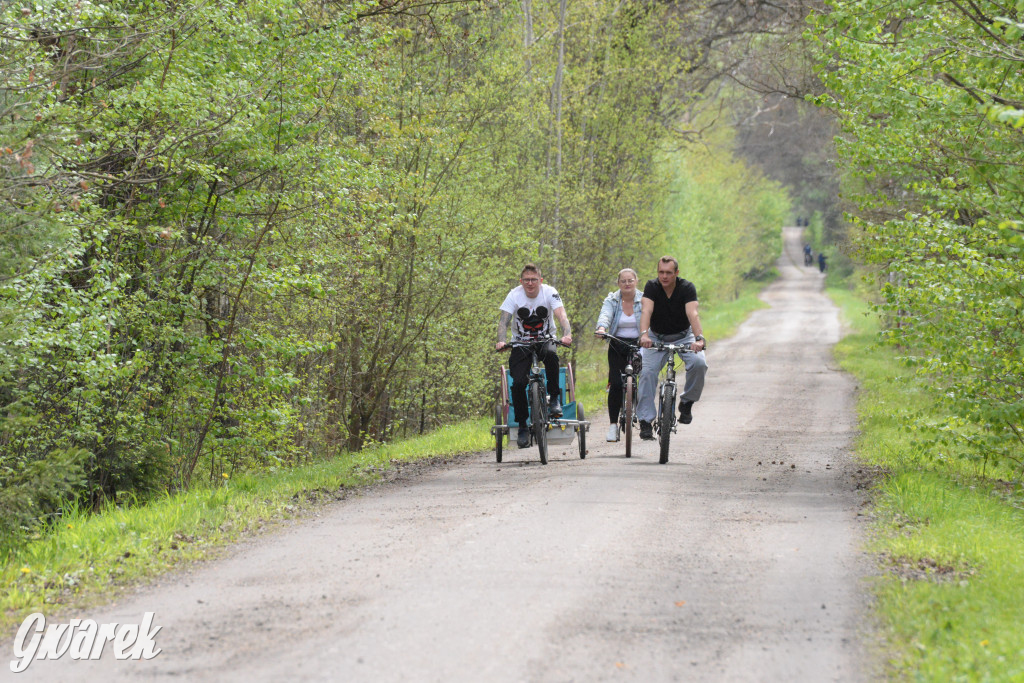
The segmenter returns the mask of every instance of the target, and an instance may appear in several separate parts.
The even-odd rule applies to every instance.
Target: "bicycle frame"
[[[658,413],[654,428],[659,433],[660,455],[659,462],[665,465],[668,461],[669,442],[671,434],[676,432],[677,419],[676,412],[676,402],[677,390],[675,364],[676,354],[680,352],[688,352],[692,350],[690,344],[668,344],[660,343],[653,347],[659,350],[669,352],[665,379],[659,383],[658,394],[659,398]]]
[[[672,404],[669,408],[669,412],[672,416],[670,427],[672,432],[675,432],[676,423],[674,415],[675,411],[675,396],[677,391],[675,365],[675,354],[673,351],[668,358],[665,378],[659,382],[658,391],[659,398],[669,396]],[[655,430],[659,432],[662,424],[662,411],[664,407],[659,401],[659,410],[655,425]],[[670,389],[670,393],[666,394],[665,389]]]
[[[547,379],[540,348],[549,343],[565,347],[569,346],[550,336],[533,340],[513,342],[498,351],[507,351],[517,347],[526,349],[529,354],[529,370],[526,376],[526,389],[532,440],[538,447],[542,464],[547,464],[547,449],[549,437],[557,443],[570,443],[574,439],[578,440],[579,459],[586,459],[586,435],[591,423],[585,419],[583,405],[576,400],[575,385],[571,365],[559,370],[565,373],[564,396],[571,404],[576,416],[550,420],[548,414]],[[495,411],[495,423],[490,429],[495,438],[495,453],[497,462],[502,463],[503,437],[510,434],[514,426],[509,422],[510,386],[507,381],[510,373],[502,365],[499,396]],[[516,423],[523,417],[516,414]]]
[[[638,370],[640,363],[636,362],[641,358],[641,347],[630,340],[620,338],[604,332],[603,337],[619,343],[629,349],[630,353],[626,366],[621,374],[623,398],[618,423],[625,442],[625,457],[631,457],[632,443],[632,433],[634,424],[638,424],[638,419],[635,412],[638,395]]]
[[[549,343],[562,345],[557,339],[546,337],[525,341],[513,342],[510,347],[527,349],[530,354],[530,370],[526,387],[528,403],[530,407],[530,418],[534,442],[538,448],[541,464],[548,464],[547,432],[551,422],[548,415],[548,402],[543,364],[538,353],[539,349]]]
[[[543,364],[538,353],[538,349],[547,344],[552,342],[558,344],[557,340],[546,338],[525,342],[512,342],[512,347],[524,348],[528,349],[531,357],[530,362],[530,371],[528,375],[527,390],[528,400],[531,395],[531,388],[536,385],[545,397],[547,391]],[[545,422],[547,422],[547,404],[545,400],[544,404],[543,417]]]

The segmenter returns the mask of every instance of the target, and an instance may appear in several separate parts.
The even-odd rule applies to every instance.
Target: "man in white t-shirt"
[[[507,337],[510,323],[513,327],[513,342],[548,336],[554,337],[556,319],[562,332],[561,342],[567,345],[572,343],[571,330],[566,312],[558,293],[553,287],[544,284],[538,267],[529,262],[521,270],[520,285],[510,291],[501,305],[496,348],[502,350],[508,346]],[[513,348],[510,354],[509,368],[513,381],[511,388],[512,401],[515,414],[519,421],[517,437],[517,445],[521,448],[528,447],[530,438],[527,426],[528,404],[526,393],[531,359],[528,350],[523,348]],[[546,370],[549,401],[549,416],[560,417],[562,413],[559,380],[559,360],[553,343],[548,343],[543,349],[540,355]]]

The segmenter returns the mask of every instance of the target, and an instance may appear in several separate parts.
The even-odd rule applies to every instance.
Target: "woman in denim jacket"
[[[609,293],[604,300],[598,319],[595,334],[599,336],[608,333],[620,338],[633,340],[638,339],[641,314],[641,302],[642,294],[637,288],[637,274],[632,268],[625,268],[619,272],[617,281],[619,291]],[[618,419],[622,404],[622,373],[630,357],[630,349],[611,339],[608,350],[609,381],[608,408],[611,423],[606,441],[619,441]]]

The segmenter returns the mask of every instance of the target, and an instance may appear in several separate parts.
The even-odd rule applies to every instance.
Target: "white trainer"
[[[606,439],[609,442],[617,442],[619,439],[619,428],[617,424],[611,424],[608,431]]]

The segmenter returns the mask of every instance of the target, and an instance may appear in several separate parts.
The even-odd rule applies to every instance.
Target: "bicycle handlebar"
[[[624,345],[633,350],[638,350],[642,348],[639,344],[627,339],[620,338],[608,333],[602,333],[595,336],[616,341]],[[638,341],[638,338],[633,338],[637,341]]]
[[[529,348],[549,343],[566,348],[571,348],[571,344],[565,344],[558,339],[553,337],[540,337],[535,339],[505,342],[506,346],[504,348],[495,350],[496,352],[509,351],[513,348]]]
[[[677,351],[681,350],[692,351],[692,343],[679,344],[673,343],[654,343],[651,347],[658,350]]]
[[[674,343],[654,342],[651,348],[658,350],[676,351],[681,350],[692,351],[692,343],[678,344]],[[600,337],[614,340],[619,342],[634,350],[642,348],[639,344],[635,344],[625,339],[619,338],[613,335],[606,333],[596,335]]]

